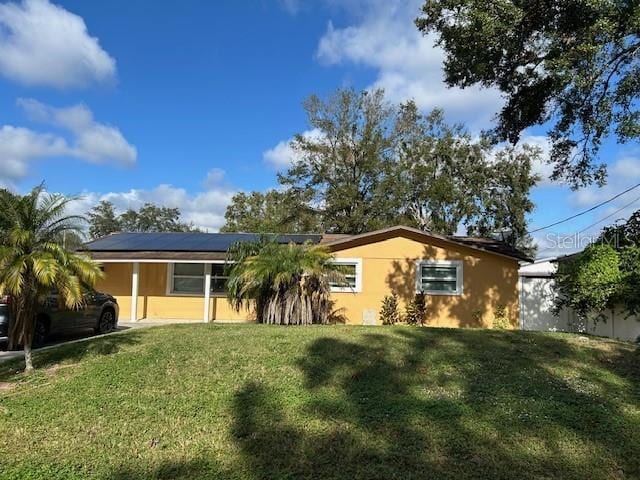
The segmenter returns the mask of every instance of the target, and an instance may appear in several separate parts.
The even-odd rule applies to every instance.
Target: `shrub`
[[[620,260],[621,282],[616,296],[615,301],[622,304],[625,308],[628,315],[640,316],[640,247],[636,246],[628,246],[621,249],[620,254]]]
[[[383,325],[393,325],[400,321],[400,315],[397,296],[394,292],[392,295],[386,295],[382,302],[382,306],[380,312],[380,317]]]
[[[578,256],[559,262],[555,283],[557,294],[554,309],[557,315],[563,307],[572,307],[581,319],[591,313],[598,313],[610,306],[615,295],[619,289],[622,277],[620,269],[620,260],[618,252],[608,244],[591,244]]]
[[[406,323],[413,325],[424,325],[425,321],[426,313],[426,298],[424,292],[420,292],[415,295],[413,300],[407,305],[406,310]]]
[[[499,305],[496,306],[492,323],[492,327],[496,329],[509,329],[511,325],[510,318],[509,320],[508,310],[505,305]]]

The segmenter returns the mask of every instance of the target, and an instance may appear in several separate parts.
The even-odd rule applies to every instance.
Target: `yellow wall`
[[[395,292],[399,297],[402,313],[407,302],[414,297],[416,290],[416,261],[421,260],[461,260],[463,264],[463,295],[427,295],[427,323],[432,326],[455,327],[492,327],[495,308],[500,305],[506,306],[512,326],[517,327],[518,311],[518,261],[436,240],[426,245],[409,233],[406,237],[395,237],[334,252],[335,258],[362,258],[362,293],[333,293],[337,308],[342,308],[348,324],[363,324],[363,311],[370,310],[376,311],[376,323],[381,323],[377,317],[384,296]]]
[[[378,313],[384,296],[394,292],[399,296],[402,311],[409,300],[414,297],[416,286],[416,261],[423,259],[430,260],[461,260],[463,264],[463,294],[427,296],[428,316],[428,325],[452,327],[492,327],[496,306],[506,306],[512,326],[517,327],[518,311],[518,261],[434,239],[428,245],[423,243],[421,237],[408,233],[403,236],[379,239],[374,243],[362,244],[334,252],[335,258],[362,258],[362,293],[332,293],[336,306],[348,324],[362,324],[364,311],[372,312],[379,324]],[[203,319],[203,296],[181,296],[167,295],[167,263],[140,263],[138,318],[157,319]],[[130,313],[132,264],[128,263],[108,263],[104,265],[106,277],[98,286],[99,290],[113,294],[118,299],[121,320],[129,319]],[[250,311],[235,312],[224,297],[212,297],[210,308],[211,320],[226,321],[253,321]]]
[[[167,285],[168,263],[141,263],[139,274],[138,319],[182,319],[187,320],[202,319],[204,311],[203,296],[167,295]],[[117,298],[120,309],[120,320],[130,320],[132,273],[132,263],[104,263],[105,278],[98,283],[96,289],[113,295]],[[211,320],[230,321],[243,321],[252,320],[251,313],[246,311],[236,312],[231,306],[224,296],[211,296],[209,309]]]

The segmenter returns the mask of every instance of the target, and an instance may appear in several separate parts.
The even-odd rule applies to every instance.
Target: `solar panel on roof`
[[[255,241],[260,237],[256,234],[244,233],[170,233],[166,232],[154,233],[128,233],[113,234],[103,238],[89,242],[85,245],[85,249],[91,251],[174,251],[225,252],[235,243],[239,241]],[[279,235],[277,239],[279,243],[286,243],[293,242],[299,244],[309,241],[316,244],[320,242],[321,234],[289,234],[287,235]]]

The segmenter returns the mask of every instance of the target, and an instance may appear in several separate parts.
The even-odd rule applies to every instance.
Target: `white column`
[[[212,269],[211,264],[205,264],[205,273],[204,298],[203,319],[204,323],[208,323],[210,319],[210,301],[211,279],[211,273]]]
[[[131,302],[131,306],[130,321],[134,322],[138,320],[137,315],[138,296],[139,276],[139,265],[138,261],[133,263],[132,278],[132,285]]]

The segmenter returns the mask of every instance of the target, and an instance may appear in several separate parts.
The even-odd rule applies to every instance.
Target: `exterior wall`
[[[362,258],[362,293],[333,293],[337,308],[341,309],[348,324],[363,324],[365,317],[374,317],[376,325],[380,323],[378,313],[384,296],[394,292],[398,295],[402,311],[416,293],[416,262],[420,260],[461,260],[463,264],[463,293],[459,295],[427,295],[427,324],[432,326],[451,327],[492,327],[496,307],[505,306],[514,329],[518,326],[518,261],[433,239],[430,244],[426,244],[408,234],[353,247],[334,252],[336,258]]]
[[[175,295],[167,294],[167,287],[168,263],[141,263],[139,272],[138,319],[168,319],[191,320],[203,318],[203,295]],[[130,320],[132,273],[132,263],[104,263],[105,278],[98,283],[95,289],[115,295],[120,306],[120,320]],[[225,297],[211,295],[210,302],[210,320],[231,321],[251,321],[251,313],[246,311],[236,312],[231,306]]]
[[[416,262],[420,260],[460,260],[463,264],[463,293],[459,295],[428,295],[428,325],[449,327],[491,327],[496,307],[505,306],[513,327],[518,327],[518,261],[437,240],[427,245],[409,234],[379,240],[373,243],[352,246],[333,252],[336,258],[362,258],[362,292],[333,293],[335,308],[342,317],[341,321],[349,324],[380,323],[378,313],[384,296],[394,292],[398,295],[402,311],[416,293]],[[167,279],[168,269],[166,263],[140,263],[138,318],[155,319],[201,319],[203,314],[203,296],[176,296],[167,294]],[[129,319],[132,263],[106,263],[104,267],[106,276],[96,288],[115,295],[121,307],[121,319]],[[211,321],[253,321],[250,311],[235,312],[224,297],[212,296],[210,308]]]

